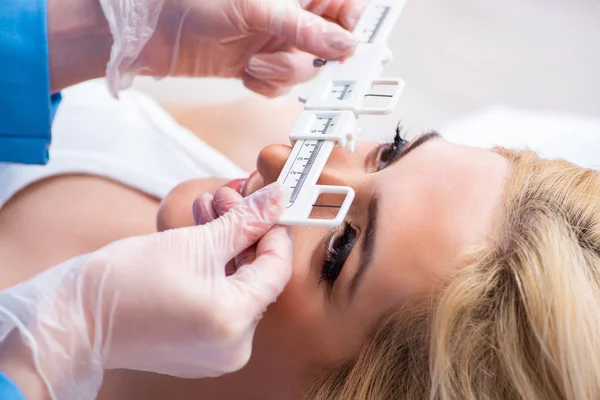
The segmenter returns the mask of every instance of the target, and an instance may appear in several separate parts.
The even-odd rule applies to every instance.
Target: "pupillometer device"
[[[353,32],[359,43],[353,56],[344,60],[326,61],[308,92],[299,98],[305,105],[289,136],[294,147],[277,181],[292,190],[291,198],[279,221],[283,225],[319,226],[328,227],[337,226],[343,222],[355,195],[351,187],[318,185],[317,182],[334,147],[347,147],[349,152],[353,152],[356,138],[360,131],[356,122],[361,115],[380,115],[390,113],[395,107],[404,87],[404,82],[399,79],[379,79],[385,65],[392,60],[392,53],[385,43],[405,4],[405,0],[371,0],[366,7]],[[331,219],[311,218],[314,207],[331,207],[337,209],[337,214]],[[345,196],[340,205],[316,204],[321,195]],[[386,101],[383,105],[368,105],[368,97],[380,97]],[[383,93],[376,93],[376,87],[388,89]]]

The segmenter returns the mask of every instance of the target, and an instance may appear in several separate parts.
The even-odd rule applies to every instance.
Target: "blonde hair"
[[[512,151],[499,148],[495,150],[511,161],[512,169],[494,225],[483,245],[467,253],[456,273],[429,299],[416,299],[382,321],[354,358],[334,367],[315,373],[304,396],[310,400],[469,399],[600,399],[600,226],[600,173],[559,160],[544,160],[531,151]]]

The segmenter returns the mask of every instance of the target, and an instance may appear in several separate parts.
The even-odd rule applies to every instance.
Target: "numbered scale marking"
[[[295,147],[292,156],[293,163],[290,170],[285,176],[283,180],[284,185],[288,186],[293,190],[288,208],[294,204],[318,156],[322,153],[331,153],[334,147],[335,143],[322,140],[304,140]],[[318,117],[315,126],[310,132],[316,135],[322,135],[327,133],[329,129],[335,127],[334,117]]]

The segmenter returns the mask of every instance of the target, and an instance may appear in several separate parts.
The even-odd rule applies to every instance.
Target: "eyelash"
[[[343,231],[334,234],[331,238],[326,250],[326,255],[322,267],[320,282],[326,281],[329,286],[329,290],[331,291],[353,247],[356,240],[357,233],[350,223],[346,222]],[[398,124],[392,142],[382,144],[377,151],[378,171],[383,169],[398,157],[408,142],[402,136],[402,125]]]
[[[408,141],[404,139],[402,133],[403,133],[401,124],[398,124],[395,135],[391,143],[386,143],[378,147],[377,158],[378,163],[376,171],[379,171],[383,169],[397,158],[405,147],[407,145]]]
[[[340,274],[345,263],[353,247],[356,240],[357,233],[350,223],[346,222],[343,231],[336,234],[332,237],[326,250],[326,255],[323,263],[320,282],[326,281],[329,285],[330,290],[331,290]]]

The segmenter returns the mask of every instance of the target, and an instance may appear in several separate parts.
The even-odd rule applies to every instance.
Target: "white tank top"
[[[29,184],[49,177],[64,174],[90,174],[108,178],[161,199],[175,186],[185,180],[208,177],[232,179],[249,176],[247,172],[243,170],[219,152],[202,141],[191,132],[181,126],[158,104],[149,96],[133,90],[123,91],[119,101],[110,96],[102,79],[77,85],[63,92],[63,101],[57,113],[53,127],[53,135],[49,162],[46,166],[4,164],[0,163],[0,208],[13,196]]]
[[[130,89],[121,93],[119,102],[109,95],[102,80],[80,84],[64,91],[64,100],[57,114],[53,128],[53,141],[50,151],[50,162],[45,166],[0,164],[0,208],[13,196],[29,184],[51,176],[76,173],[96,175],[108,178],[161,199],[177,184],[193,178],[222,178],[231,179],[248,176],[246,172],[181,126],[149,96]],[[600,119],[545,112],[529,112],[503,108],[492,108],[466,117],[446,125],[438,130],[446,139],[453,142],[487,148],[499,145],[511,148],[530,148],[549,158],[564,158],[584,167],[600,169]]]

